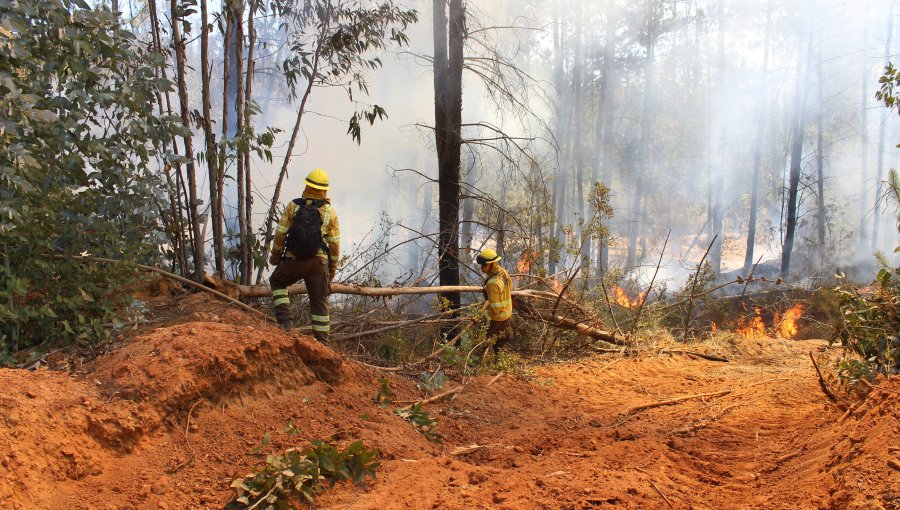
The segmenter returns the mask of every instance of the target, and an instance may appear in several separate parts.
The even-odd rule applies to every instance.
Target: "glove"
[[[270,256],[269,261],[272,266],[276,266],[280,263],[281,259],[281,254],[276,252],[273,252]]]

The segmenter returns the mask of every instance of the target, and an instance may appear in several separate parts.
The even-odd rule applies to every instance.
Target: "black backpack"
[[[315,256],[321,247],[329,255],[329,251],[321,234],[322,223],[322,217],[319,210],[328,201],[298,198],[293,200],[298,209],[293,219],[285,244],[286,249],[292,253],[298,258],[307,258]]]

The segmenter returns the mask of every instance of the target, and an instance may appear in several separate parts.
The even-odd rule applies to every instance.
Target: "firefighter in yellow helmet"
[[[490,324],[487,334],[488,339],[494,338],[493,348],[496,352],[509,341],[512,333],[510,326],[510,319],[512,315],[511,282],[508,272],[500,266],[499,262],[502,258],[492,249],[486,248],[476,257],[476,261],[487,276],[483,286],[487,301],[490,320]]]
[[[279,326],[287,330],[292,329],[293,324],[287,287],[303,279],[308,293],[313,334],[320,341],[327,341],[330,329],[328,302],[331,281],[335,276],[340,254],[340,232],[337,214],[326,195],[329,188],[329,180],[326,171],[316,168],[305,179],[306,186],[301,197],[293,200],[286,205],[276,228],[273,250],[269,262],[276,267],[270,278],[274,310]]]

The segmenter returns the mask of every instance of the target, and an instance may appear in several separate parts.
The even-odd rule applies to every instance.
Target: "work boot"
[[[288,320],[284,321],[279,321],[277,325],[286,331],[292,331],[293,327],[292,326],[292,320]]]

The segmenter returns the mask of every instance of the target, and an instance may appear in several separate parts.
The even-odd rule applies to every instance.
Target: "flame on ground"
[[[633,299],[627,294],[625,290],[617,286],[612,287],[613,294],[612,298],[615,303],[626,308],[634,308],[640,305],[646,295],[647,292],[641,292]]]
[[[756,338],[766,336],[765,325],[762,319],[760,310],[758,307],[754,307],[754,316],[749,319],[741,318],[738,322],[734,331],[736,333],[744,338]]]
[[[777,334],[781,337],[787,339],[792,339],[797,336],[798,328],[797,324],[802,315],[804,309],[801,304],[796,304],[785,312],[783,316],[775,315],[775,323],[777,327]]]

